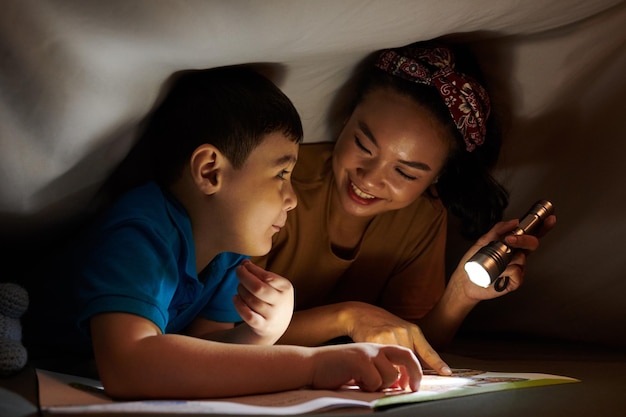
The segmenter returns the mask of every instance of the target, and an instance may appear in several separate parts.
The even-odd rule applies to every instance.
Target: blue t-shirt
[[[44,347],[44,353],[52,350],[62,353],[91,355],[92,350],[89,335],[89,319],[98,313],[123,312],[144,317],[157,325],[163,333],[179,333],[198,316],[220,322],[237,322],[241,320],[232,303],[232,298],[237,292],[238,281],[234,269],[248,256],[232,253],[220,253],[200,274],[196,273],[195,249],[190,220],[184,206],[154,183],[149,183],[127,193],[118,200],[93,227],[83,240],[72,248],[73,252],[59,276],[46,276],[46,293],[41,297],[43,302],[32,307],[32,328],[27,333],[29,341],[37,348]]]
[[[198,275],[196,271],[195,252],[190,220],[184,208],[171,196],[164,194],[156,184],[149,183],[124,195],[109,212],[90,245],[83,267],[78,274],[81,282],[77,283],[77,294],[81,312],[79,318],[80,327],[84,328],[89,318],[96,314],[108,312],[122,312],[135,314],[151,320],[165,333],[176,333],[181,331],[198,315],[218,322],[235,322],[241,320],[234,308],[232,298],[236,293],[238,282],[234,270],[246,256],[232,253],[221,253]]]

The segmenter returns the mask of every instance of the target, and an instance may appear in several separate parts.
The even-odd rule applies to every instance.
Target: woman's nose
[[[379,187],[384,183],[384,168],[380,164],[374,163],[370,163],[357,169],[357,173],[362,182],[364,186],[368,186],[372,188]]]

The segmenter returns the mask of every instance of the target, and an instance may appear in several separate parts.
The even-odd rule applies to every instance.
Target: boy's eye
[[[362,143],[359,139],[359,138],[355,136],[355,143],[358,148],[365,152],[369,154],[371,154],[371,153]]]
[[[285,170],[281,170],[278,176],[281,179],[285,180],[288,178],[286,178],[290,172],[291,171]]]

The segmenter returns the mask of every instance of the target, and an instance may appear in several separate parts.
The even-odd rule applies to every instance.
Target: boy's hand
[[[263,269],[246,260],[236,269],[240,282],[238,293],[233,300],[236,310],[251,329],[260,339],[254,343],[271,344],[275,343],[288,327],[293,313],[294,303],[294,291],[291,282],[283,277]]]
[[[314,356],[314,365],[311,387],[315,389],[337,389],[344,385],[356,385],[365,391],[378,391],[389,388],[417,391],[421,382],[422,374],[420,365],[416,357],[410,349],[398,346],[367,343],[354,343],[350,344],[327,346],[316,348]]]

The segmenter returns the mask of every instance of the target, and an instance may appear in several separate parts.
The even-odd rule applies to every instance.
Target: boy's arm
[[[206,319],[198,316],[185,330],[186,335],[210,341],[227,343],[250,344],[264,344],[269,345],[273,343],[255,343],[257,340],[253,329],[248,324],[244,323],[239,324],[218,322]]]
[[[411,351],[402,347],[367,344],[356,344],[310,348],[294,346],[259,346],[218,343],[183,335],[161,334],[159,329],[147,319],[127,313],[106,313],[93,316],[90,322],[94,351],[100,377],[107,393],[115,398],[199,398],[222,397],[295,389],[307,386],[322,389],[335,389],[347,383],[356,383],[366,390],[371,391],[389,387],[396,383],[413,390],[418,388],[421,377],[419,364]]]
[[[142,317],[125,313],[107,313],[94,316],[90,321],[94,352],[99,374],[107,393],[115,398],[194,398],[227,396],[246,393],[270,391],[264,385],[272,386],[277,390],[305,386],[309,382],[306,378],[310,373],[302,359],[302,352],[285,352],[280,359],[286,366],[300,368],[301,372],[286,373],[274,381],[268,381],[262,373],[262,361],[258,359],[257,346],[224,344],[177,334],[162,334],[156,325]]]

